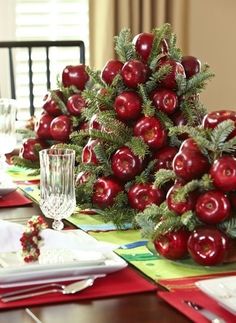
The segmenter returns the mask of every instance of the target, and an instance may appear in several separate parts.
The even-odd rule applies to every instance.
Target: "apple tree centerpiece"
[[[95,85],[92,89],[87,89],[82,92],[88,107],[82,111],[82,115],[89,124],[88,129],[72,133],[70,137],[70,143],[74,145],[82,145],[82,154],[78,159],[76,187],[78,207],[82,210],[91,210],[101,215],[105,221],[111,221],[121,228],[127,224],[137,226],[135,218],[137,213],[144,210],[150,205],[159,206],[165,199],[168,186],[157,187],[153,185],[154,175],[160,168],[172,169],[172,160],[176,154],[186,134],[177,135],[170,132],[170,128],[187,124],[194,127],[200,124],[206,112],[199,99],[199,94],[204,88],[208,79],[212,77],[207,64],[202,66],[199,60],[192,56],[182,56],[180,49],[176,47],[176,37],[172,32],[169,24],[165,24],[149,33],[142,33],[132,37],[130,30],[124,29],[115,39],[115,48],[118,58],[107,61],[101,72],[87,69],[89,75]],[[88,139],[83,147],[84,138]]]

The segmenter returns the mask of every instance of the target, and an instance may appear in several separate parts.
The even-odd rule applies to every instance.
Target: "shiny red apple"
[[[86,66],[82,64],[78,65],[69,65],[64,68],[62,72],[62,82],[64,87],[74,86],[80,90],[83,91],[85,88],[87,81],[88,83],[89,77],[89,76],[87,72],[86,71]]]
[[[123,186],[119,183],[119,181],[111,177],[101,177],[103,178],[98,178],[94,185],[94,189],[92,199],[94,205],[99,207],[100,208],[106,208],[112,205],[114,202],[115,197],[123,190]]]
[[[204,227],[200,227],[194,230],[191,234],[189,238],[187,246],[188,246],[188,251],[192,258],[195,262],[201,265],[208,266],[212,266],[220,264],[225,260],[229,251],[230,247],[229,238],[221,231],[217,227],[205,226]]]
[[[167,140],[167,132],[158,118],[154,117],[144,116],[135,123],[133,130],[135,136],[140,137],[141,137],[144,141],[150,148],[155,150],[158,149],[162,148],[166,144]]]

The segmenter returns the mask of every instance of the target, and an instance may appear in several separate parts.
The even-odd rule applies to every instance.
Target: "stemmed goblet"
[[[45,216],[53,219],[52,228],[56,230],[61,230],[64,226],[62,219],[67,218],[72,214],[76,207],[75,187],[74,178],[75,156],[75,151],[71,149],[53,148],[44,149],[39,152],[40,160],[40,207]]]

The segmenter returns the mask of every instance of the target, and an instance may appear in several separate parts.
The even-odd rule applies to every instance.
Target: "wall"
[[[236,0],[189,0],[188,7],[188,53],[200,58],[202,62],[207,62],[210,66],[215,75],[211,82],[207,86],[201,96],[201,100],[209,110],[216,110],[226,108],[236,110],[236,24]]]

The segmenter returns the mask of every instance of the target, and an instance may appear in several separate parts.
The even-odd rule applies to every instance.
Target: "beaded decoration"
[[[42,230],[48,227],[47,223],[46,222],[42,216],[32,216],[28,222],[27,222],[25,230],[20,239],[21,245],[22,245],[22,249],[21,256],[22,256],[24,261],[28,263],[31,262],[38,260],[38,258],[40,254],[40,250],[39,246],[40,242],[42,239],[40,235],[41,231]]]

